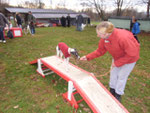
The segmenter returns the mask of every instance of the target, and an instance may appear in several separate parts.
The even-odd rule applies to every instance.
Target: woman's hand
[[[115,63],[113,62],[111,66],[112,68],[116,67]]]
[[[79,59],[82,61],[86,61],[87,60],[86,56],[84,56]]]

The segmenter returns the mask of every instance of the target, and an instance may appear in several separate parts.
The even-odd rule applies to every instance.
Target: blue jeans
[[[5,29],[2,27],[0,27],[0,40],[5,40],[3,30]]]
[[[78,31],[82,31],[81,24],[77,24],[77,26],[76,30]]]
[[[31,34],[35,34],[35,28],[31,28]]]

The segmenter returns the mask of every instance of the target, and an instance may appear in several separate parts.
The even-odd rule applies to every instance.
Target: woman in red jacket
[[[125,94],[124,93],[125,86],[129,75],[133,69],[136,63],[136,62],[139,58],[139,45],[138,43],[131,32],[127,31],[128,30],[114,28],[114,25],[110,22],[104,21],[99,24],[96,29],[97,35],[100,39],[98,47],[95,51],[87,55],[80,58],[80,60],[87,60],[89,61],[93,59],[101,56],[105,54],[107,51],[112,55],[113,59],[112,65],[111,68],[112,68],[110,74],[110,82],[109,84],[110,88],[110,92],[115,96],[117,100],[121,101],[121,95]]]

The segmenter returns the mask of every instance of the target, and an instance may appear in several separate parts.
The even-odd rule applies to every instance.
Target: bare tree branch
[[[131,6],[131,2],[132,4],[131,0],[127,1],[123,0],[113,0],[114,4],[114,6],[115,6],[117,10],[115,11],[117,11],[116,14],[117,16],[121,16],[124,10],[122,9],[125,9]]]
[[[138,0],[138,4],[143,4],[147,5],[147,16],[145,17],[149,18],[150,6],[150,0]]]
[[[106,7],[106,4],[104,4],[105,2],[105,0],[82,0],[81,3],[82,6],[84,6],[95,9],[95,10],[98,14],[101,19],[104,20],[105,18],[105,11],[104,11]]]

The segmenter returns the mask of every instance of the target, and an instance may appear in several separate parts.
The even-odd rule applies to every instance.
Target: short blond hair
[[[114,25],[112,23],[107,21],[105,21],[101,22],[98,26],[97,24],[96,31],[98,32],[101,31],[99,32],[106,33],[112,33],[114,29]]]

